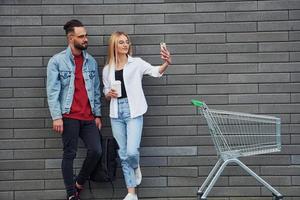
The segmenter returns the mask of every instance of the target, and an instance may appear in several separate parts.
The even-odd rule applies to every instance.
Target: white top
[[[159,74],[159,66],[153,66],[147,62],[138,57],[134,58],[128,55],[128,61],[125,65],[123,71],[123,76],[125,88],[127,95],[129,106],[131,118],[134,118],[142,115],[146,112],[148,107],[144,93],[142,87],[142,80],[144,73],[154,77],[160,77],[164,74]],[[103,91],[105,95],[110,91],[111,87],[111,83],[115,81],[115,66],[106,65],[103,70],[103,80],[104,86]],[[116,98],[111,98],[110,103],[110,118],[118,118],[118,103]]]

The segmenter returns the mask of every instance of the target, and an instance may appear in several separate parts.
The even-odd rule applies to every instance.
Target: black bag
[[[102,151],[102,155],[96,166],[94,170],[91,174],[90,176],[90,180],[96,182],[110,182],[114,181],[116,177],[117,163],[117,159],[118,155],[117,151],[118,149],[118,145],[116,141],[113,137],[101,137]]]

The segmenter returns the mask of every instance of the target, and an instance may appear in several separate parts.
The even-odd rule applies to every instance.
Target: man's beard
[[[89,47],[88,46],[87,42],[85,46],[84,46],[78,43],[76,43],[75,42],[74,47],[80,50],[85,50]]]

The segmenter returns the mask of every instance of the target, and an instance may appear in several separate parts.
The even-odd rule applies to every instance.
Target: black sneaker
[[[78,199],[79,200],[80,200],[80,194],[83,190],[83,188],[79,188],[76,186],[76,182],[75,185],[75,192],[76,190],[75,195]]]
[[[80,200],[80,194],[83,190],[83,188],[79,188],[76,186],[77,180],[77,176],[75,175],[73,175],[73,179],[75,183],[75,187],[74,185],[75,189],[75,197],[77,197],[77,200]]]
[[[80,198],[79,198],[75,195],[72,196],[67,198],[67,200],[80,200]]]

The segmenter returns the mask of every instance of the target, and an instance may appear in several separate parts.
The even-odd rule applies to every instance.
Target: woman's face
[[[118,54],[128,54],[130,43],[128,39],[125,35],[122,35],[118,37],[117,45],[116,49]]]

